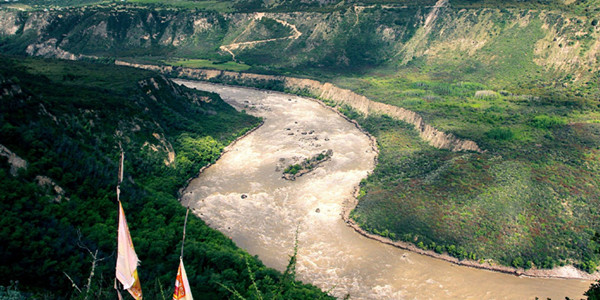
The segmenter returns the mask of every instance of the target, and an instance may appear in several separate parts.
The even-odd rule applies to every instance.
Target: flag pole
[[[189,212],[189,205],[187,208],[184,224],[183,231],[182,245],[181,248],[181,252],[180,259],[184,258],[183,257],[184,249],[185,238],[186,234],[186,229]]]
[[[187,222],[189,214],[189,205],[187,209],[183,229],[183,233],[181,249],[180,261],[178,270],[175,282],[175,288],[173,296],[173,300],[192,300],[193,298],[191,290],[183,262],[183,258],[185,238],[186,232]]]
[[[119,148],[121,152],[119,164],[118,175],[118,180],[116,189],[117,201],[119,205],[120,203],[120,185],[122,181],[123,173],[124,152],[122,148],[121,142],[119,142]],[[116,277],[115,276],[114,284],[114,288],[117,293],[118,299],[122,300],[123,298],[119,290],[119,287],[118,282]]]
[[[134,299],[141,300],[143,296],[137,270],[139,262],[138,256],[135,252],[124,212],[120,198],[120,185],[123,179],[124,163],[124,152],[120,142],[119,147],[121,151],[118,178],[118,182],[116,190],[119,209],[117,239],[117,248],[116,281],[119,281],[124,289],[128,291]],[[115,286],[119,299],[122,299],[119,289]]]
[[[119,166],[118,177],[118,181],[116,189],[117,197],[117,201],[120,202],[120,184],[122,183],[124,170],[123,163],[124,165],[124,152],[122,148],[120,141],[119,143],[119,147],[121,151]]]

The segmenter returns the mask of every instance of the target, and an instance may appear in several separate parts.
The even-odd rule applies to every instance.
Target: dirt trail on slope
[[[248,26],[235,40],[234,38],[234,43],[229,44],[220,46],[220,50],[227,52],[232,55],[233,60],[237,61],[233,52],[233,51],[244,47],[251,46],[258,44],[281,40],[289,39],[294,40],[299,38],[302,34],[295,25],[291,24],[284,20],[276,19],[272,19],[284,26],[291,28],[294,32],[290,36],[278,38],[267,39],[254,41],[242,42],[235,42],[241,35],[245,33],[254,25],[257,20],[261,20],[265,15],[264,13],[257,13]]]

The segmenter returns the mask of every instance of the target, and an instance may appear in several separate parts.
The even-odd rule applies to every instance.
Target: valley
[[[2,188],[3,205],[17,216],[23,209],[23,199],[76,199],[80,209],[90,203],[79,200],[108,198],[88,192],[92,180],[107,189],[109,161],[115,150],[103,144],[120,141],[133,151],[133,159],[150,175],[133,174],[129,183],[137,201],[154,194],[167,204],[182,196],[176,192],[199,169],[222,158],[192,181],[181,201],[195,205],[197,215],[282,274],[253,261],[245,272],[239,255],[229,270],[250,275],[239,280],[229,271],[208,269],[205,277],[195,279],[207,297],[222,297],[239,288],[244,298],[264,295],[320,295],[313,287],[294,289],[294,273],[287,267],[296,228],[299,233],[298,276],[341,299],[347,294],[361,298],[457,298],[462,292],[475,298],[565,297],[580,297],[590,282],[522,278],[470,269],[415,255],[420,253],[458,263],[518,274],[598,280],[600,255],[600,4],[594,0],[420,0],[334,0],[312,1],[282,0],[146,0],[124,1],[22,0],[0,3],[0,57],[9,63],[0,72],[3,107],[0,118],[3,178],[13,183]],[[106,228],[89,229],[91,219],[68,217],[59,222],[72,243],[77,226],[107,254]],[[71,172],[64,169],[75,164],[48,161],[75,151],[93,167]],[[65,277],[44,285],[27,276],[27,291],[66,290]],[[365,252],[388,253],[391,260],[384,265],[374,262],[362,264],[352,245]],[[58,255],[77,269],[75,281],[83,282],[84,265],[72,249]],[[61,277],[56,257],[39,255],[47,277]],[[218,92],[236,111],[214,94],[200,94],[176,85],[169,80]],[[501,281],[519,288],[524,294],[507,294],[493,287]],[[344,221],[364,236],[414,251],[408,253],[359,237]],[[485,288],[475,291],[460,284],[487,277]],[[50,223],[66,209],[53,205],[54,215],[42,211],[41,218]],[[347,241],[321,239],[332,227]],[[196,80],[268,90],[258,91],[182,80]],[[46,239],[29,250],[57,248]],[[173,210],[167,209],[165,226],[175,227]],[[253,267],[263,287],[252,290]],[[38,188],[13,189],[14,183],[37,184]],[[141,107],[135,118],[127,119],[131,105]],[[327,258],[347,255],[342,267]],[[22,109],[29,107],[43,119],[36,121]],[[173,248],[171,241],[145,249]],[[25,236],[2,239],[14,246]],[[42,89],[36,81],[55,84],[57,88]],[[164,214],[155,204],[144,212]],[[338,134],[356,143],[342,146]],[[152,260],[153,275],[163,266]],[[0,286],[8,286],[13,278],[3,277]],[[9,274],[18,266],[11,264],[1,274]],[[247,169],[242,171],[228,160],[233,159]],[[423,272],[428,264],[440,272]],[[45,232],[37,222],[32,232]],[[303,261],[303,237],[308,245]],[[212,183],[210,188],[201,185],[202,179]],[[159,278],[152,290],[162,289]],[[43,132],[59,142],[48,142]]]

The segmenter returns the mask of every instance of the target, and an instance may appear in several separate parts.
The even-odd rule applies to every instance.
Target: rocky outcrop
[[[50,39],[44,42],[36,44],[31,44],[27,46],[26,51],[27,54],[33,56],[37,56],[57,58],[69,60],[76,60],[80,58],[80,56],[69,52],[64,50],[57,46],[57,39]]]
[[[366,116],[370,114],[385,114],[413,125],[421,137],[435,147],[455,151],[468,151],[483,152],[474,141],[457,138],[452,134],[443,132],[426,123],[420,115],[413,111],[383,103],[373,101],[364,96],[357,94],[350,90],[340,88],[330,83],[322,83],[315,80],[290,77],[214,70],[194,69],[177,67],[134,64],[117,60],[115,64],[153,70],[172,76],[200,80],[214,80],[226,82],[234,82],[245,85],[252,85],[252,81],[280,81],[288,91],[302,93],[308,93],[316,98],[332,101],[338,105],[347,105]]]
[[[311,172],[317,168],[318,166],[327,161],[330,160],[333,154],[333,149],[329,149],[302,161],[296,164],[290,165],[284,170],[282,178],[284,179],[293,181],[297,178],[303,175]]]
[[[46,176],[41,176],[39,175],[35,177],[36,184],[41,187],[46,189],[46,194],[53,196],[53,202],[59,203],[63,200],[69,201],[69,197],[65,197],[65,190],[61,187],[54,181],[50,178]]]
[[[11,151],[3,145],[0,144],[0,156],[8,158],[8,162],[10,166],[10,172],[12,176],[17,176],[20,169],[26,169],[28,165],[26,161]]]

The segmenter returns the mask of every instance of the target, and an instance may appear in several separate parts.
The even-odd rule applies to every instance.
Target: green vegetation
[[[231,1],[205,0],[197,1],[199,0],[127,0],[127,2],[137,4],[148,5],[162,7],[169,7],[187,9],[209,10],[213,10],[221,12],[232,12],[232,5]]]
[[[374,100],[410,109],[420,113],[428,123],[444,131],[476,141],[486,153],[454,153],[429,147],[397,130],[382,128],[387,121],[372,117],[365,119],[346,109],[346,113],[353,118],[358,118],[366,129],[377,137],[381,153],[379,163],[373,175],[363,183],[359,205],[353,213],[354,219],[364,228],[377,234],[414,243],[422,248],[448,253],[459,258],[492,258],[507,266],[549,268],[558,265],[573,264],[589,272],[595,271],[600,259],[589,237],[598,229],[599,147],[598,140],[600,129],[596,122],[600,113],[596,99],[599,95],[596,83],[574,84],[570,75],[553,80],[556,73],[547,72],[534,62],[535,52],[531,41],[541,38],[540,24],[530,23],[499,30],[499,36],[471,55],[453,48],[430,56],[413,59],[405,66],[381,68],[362,75],[348,76],[334,79],[338,85],[349,88]],[[515,12],[504,12],[505,17]]]
[[[585,295],[588,296],[588,300],[600,300],[600,280],[598,280],[590,286],[590,290],[586,291]],[[593,239],[596,243],[600,244],[600,233],[596,232],[596,233]],[[596,251],[596,252],[600,254],[600,246]]]
[[[142,262],[138,270],[146,299],[156,299],[163,293],[169,296],[177,268],[182,227],[185,210],[177,201],[177,190],[203,166],[216,160],[225,145],[259,123],[259,119],[236,111],[215,94],[197,91],[174,85],[155,73],[127,68],[89,63],[3,57],[0,67],[0,86],[2,106],[0,113],[0,139],[3,145],[28,161],[29,165],[15,177],[9,174],[10,167],[6,159],[0,159],[0,209],[4,212],[0,224],[0,287],[0,295],[59,299],[84,298],[72,286],[65,273],[81,288],[85,287],[90,271],[92,259],[87,249],[98,252],[98,260],[90,289],[95,299],[114,299],[113,281],[116,256],[117,209],[115,190],[120,141],[125,152],[125,173],[121,196],[136,250]],[[327,297],[324,293],[313,287],[294,281],[293,272],[282,274],[266,267],[256,258],[237,248],[229,238],[210,228],[199,218],[192,216],[187,224],[186,265],[194,296],[200,299],[223,299],[233,297],[229,290],[233,289],[246,298],[252,298],[258,291],[267,299],[310,299]],[[54,190],[38,183],[37,176],[47,176],[64,190],[64,197],[57,199]],[[176,155],[169,163],[167,154],[171,146]],[[19,281],[18,291],[12,281]]]
[[[172,59],[163,62],[168,65],[192,68],[205,68],[222,70],[238,72],[248,70],[251,66],[230,61],[220,62],[216,62],[208,60],[202,59]]]
[[[303,167],[299,164],[294,164],[289,166],[282,172],[285,174],[290,174],[294,175],[298,173],[302,168]]]
[[[507,94],[493,98],[475,98],[476,91],[488,88],[479,84],[438,82],[397,77],[393,78],[366,78],[379,87],[362,85],[363,92],[377,100],[419,111],[436,127],[476,141],[487,153],[455,153],[434,148],[424,143],[403,123],[384,116],[370,116],[366,119],[346,107],[341,110],[351,118],[358,119],[360,124],[377,138],[380,154],[378,165],[374,172],[361,186],[362,197],[352,216],[364,229],[390,238],[407,241],[438,252],[446,252],[459,258],[491,258],[505,265],[528,268],[533,266],[543,268],[572,263],[590,272],[596,269],[599,259],[589,238],[597,230],[600,181],[598,177],[600,150],[600,125],[590,122],[597,118],[598,112],[593,102],[564,100],[542,96],[538,98]]]

